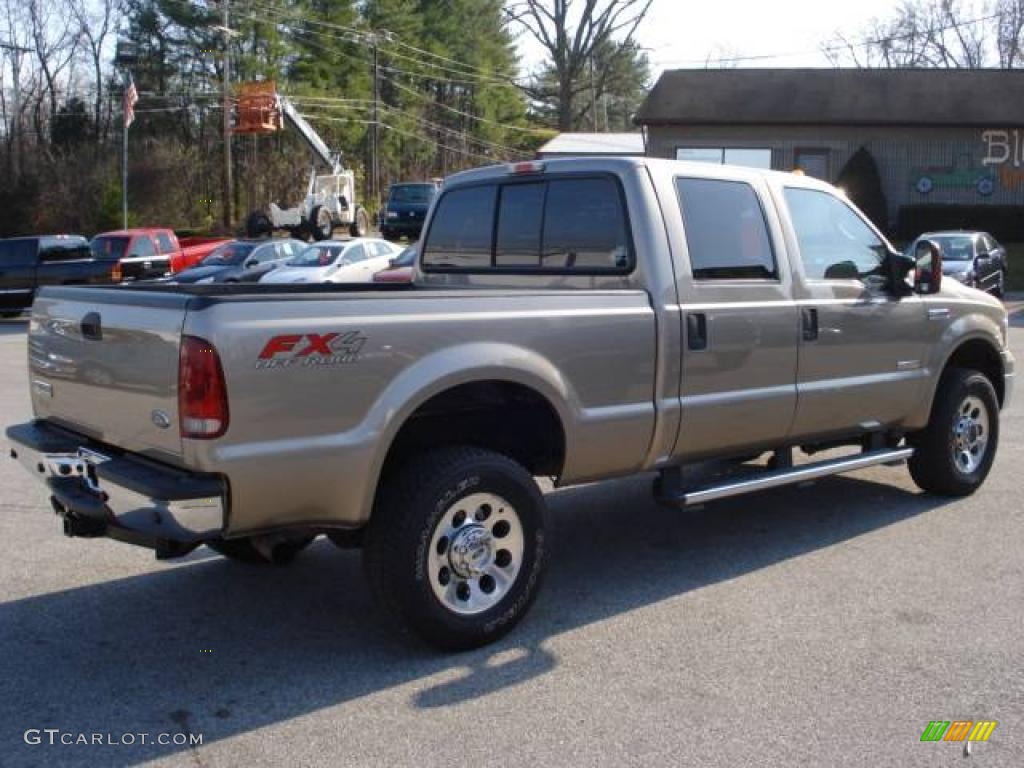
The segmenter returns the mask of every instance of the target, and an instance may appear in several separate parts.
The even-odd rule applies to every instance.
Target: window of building
[[[453,189],[442,196],[435,212],[424,251],[423,261],[426,266],[483,269],[491,267],[491,246],[497,189],[496,184]]]
[[[763,211],[756,193],[749,184],[742,182],[689,178],[678,178],[676,182],[693,273],[696,279],[730,279],[773,278],[777,276],[777,268]]]
[[[712,147],[677,147],[676,152],[676,159],[697,162],[704,162],[716,164],[723,164],[762,169],[771,169],[772,154],[770,148]]]
[[[829,149],[796,149],[794,153],[794,167],[802,170],[806,175],[823,180],[829,181]]]
[[[785,197],[799,245],[800,255],[806,276],[810,279],[863,279],[879,275],[878,271],[888,248],[862,218],[845,202],[827,192],[809,189],[786,188]]]

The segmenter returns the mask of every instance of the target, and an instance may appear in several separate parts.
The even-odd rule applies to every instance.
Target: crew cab
[[[30,306],[38,288],[47,285],[111,283],[116,262],[108,258],[94,258],[90,252],[87,240],[83,236],[62,234],[60,235],[17,237],[0,240],[0,316],[7,317],[17,316]]]
[[[153,279],[180,272],[195,265],[209,254],[218,246],[226,241],[221,238],[196,237],[179,240],[173,230],[165,228],[137,228],[100,233],[91,240],[90,247],[97,258],[116,259],[119,263],[116,277],[120,280],[130,280]]]
[[[560,487],[645,472],[658,473],[654,491],[664,504],[682,507],[871,466],[908,463],[912,479],[928,493],[970,495],[984,482],[997,453],[1000,410],[1010,403],[1015,363],[1007,347],[1007,313],[996,299],[942,277],[941,254],[933,244],[922,243],[923,264],[898,252],[840,192],[823,182],[792,174],[643,158],[578,158],[480,168],[447,178],[424,226],[412,284],[143,286],[43,289],[35,304],[28,338],[40,356],[57,350],[67,366],[59,376],[32,362],[28,375],[35,420],[7,429],[13,456],[41,481],[69,536],[109,536],[152,547],[159,557],[174,557],[203,543],[234,559],[287,562],[321,533],[341,546],[361,546],[372,591],[400,625],[443,648],[468,648],[492,641],[517,624],[537,594],[550,546],[544,499],[534,478],[547,475]],[[109,372],[102,386],[77,374],[85,360]],[[734,466],[724,476],[696,471],[711,458]],[[748,463],[768,451],[770,462]]]

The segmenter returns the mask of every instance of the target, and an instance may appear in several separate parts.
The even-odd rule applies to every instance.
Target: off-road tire
[[[273,231],[273,227],[268,215],[261,211],[253,211],[248,215],[245,225],[245,233],[248,238],[257,238],[271,235]]]
[[[350,235],[353,237],[365,237],[369,231],[369,217],[365,209],[361,207],[357,207],[354,216],[353,220],[350,226]]]
[[[309,229],[315,241],[320,241],[329,239],[333,235],[334,224],[330,214],[329,210],[322,206],[316,206],[312,209],[309,221]]]
[[[931,493],[949,496],[968,496],[980,487],[986,478],[996,454],[999,434],[999,408],[997,396],[991,381],[981,373],[970,369],[950,368],[943,374],[938,387],[928,425],[922,430],[909,436],[908,443],[916,450],[908,462],[909,470],[914,481],[921,489]],[[983,456],[977,466],[968,472],[963,470],[956,460],[954,451],[955,429],[961,417],[961,407],[972,396],[985,407],[987,420],[987,440]]]
[[[240,562],[261,565],[284,565],[291,562],[314,540],[315,536],[302,536],[289,539],[281,540],[274,545],[269,559],[254,545],[251,538],[221,539],[206,541],[207,546],[225,557]]]
[[[533,478],[523,467],[504,455],[473,447],[444,447],[418,455],[384,478],[363,544],[364,568],[376,599],[402,630],[409,630],[433,646],[446,650],[466,650],[493,642],[509,632],[525,614],[538,593],[548,548],[544,525],[544,500]],[[523,550],[518,572],[497,603],[479,613],[468,615],[458,613],[445,606],[435,593],[428,570],[432,536],[462,498],[480,494],[495,494],[512,505],[522,528]]]

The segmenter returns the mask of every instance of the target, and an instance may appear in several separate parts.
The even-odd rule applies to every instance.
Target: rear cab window
[[[451,272],[622,274],[632,271],[635,262],[623,195],[617,180],[609,175],[580,175],[493,182],[453,188],[444,192],[439,201],[423,246],[424,271]]]
[[[158,232],[156,235],[160,253],[164,254],[171,253],[178,250],[177,246],[170,233],[164,232]]]

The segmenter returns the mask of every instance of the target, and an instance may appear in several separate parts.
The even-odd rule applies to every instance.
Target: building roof
[[[643,155],[645,151],[643,135],[637,131],[632,133],[563,133],[548,141],[537,150],[537,154],[542,157],[556,155]]]
[[[636,115],[635,122],[640,125],[691,124],[800,125],[901,125],[1005,127],[1024,124],[1024,70],[904,69],[836,69],[725,69],[671,70],[663,73]]]

